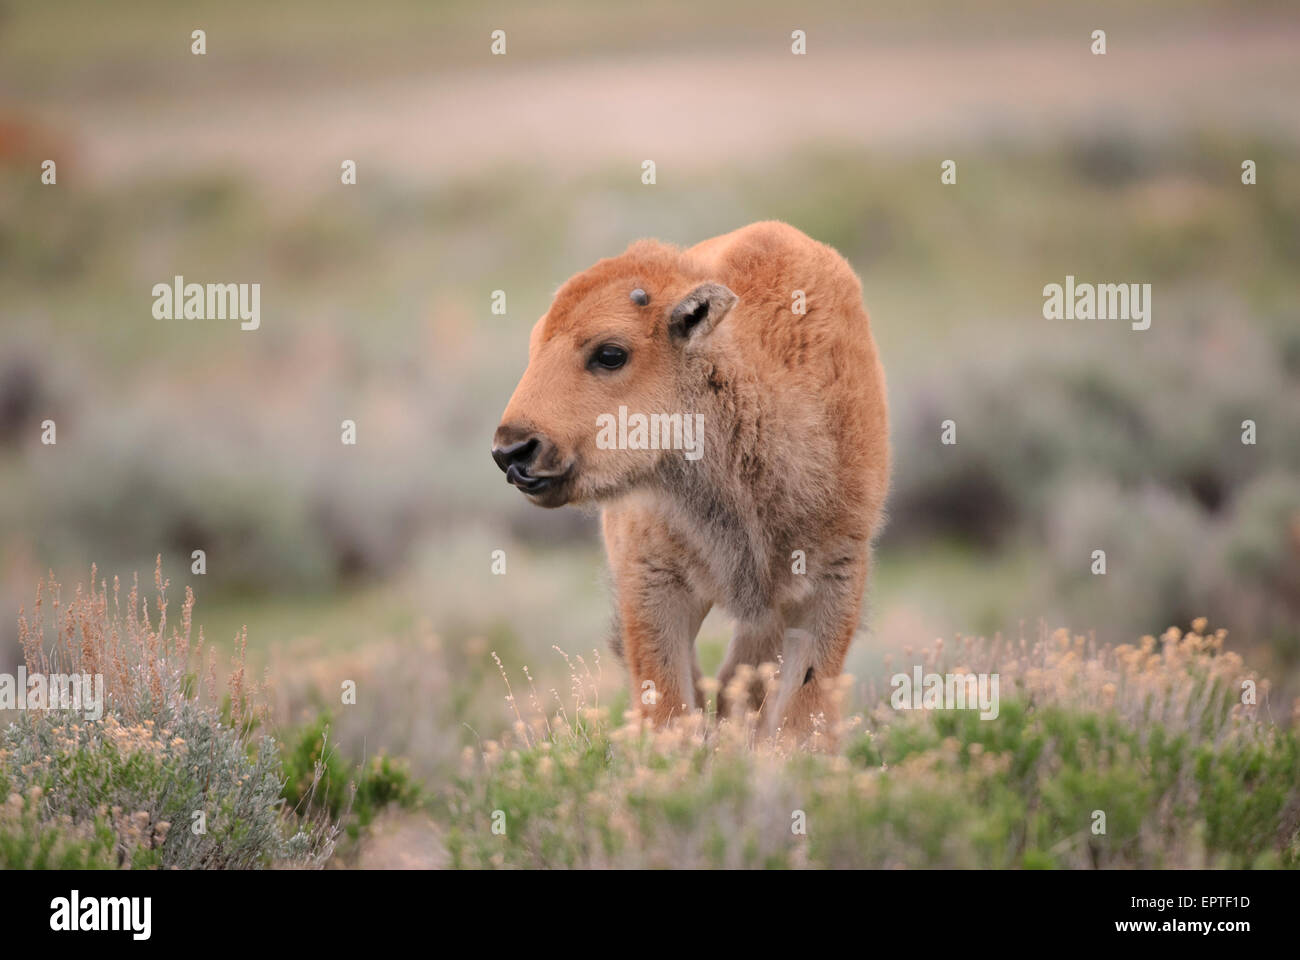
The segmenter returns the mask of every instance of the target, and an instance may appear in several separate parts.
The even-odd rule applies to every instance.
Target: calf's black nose
[[[533,436],[504,446],[493,447],[492,457],[500,469],[505,473],[513,465],[523,470],[534,459],[540,446],[537,436]]]

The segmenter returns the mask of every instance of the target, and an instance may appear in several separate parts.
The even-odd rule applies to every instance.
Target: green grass
[[[1294,868],[1300,866],[1300,740],[1236,701],[1244,673],[1239,658],[1221,651],[1222,636],[1173,633],[1132,646],[1099,649],[1061,632],[1032,646],[966,644],[937,663],[1001,662],[1003,697],[996,720],[961,711],[901,712],[880,704],[829,753],[791,752],[753,739],[749,724],[710,725],[694,720],[654,733],[612,721],[610,709],[576,705],[562,716],[529,715],[503,743],[490,743],[468,763],[441,816],[454,867],[957,868]]]

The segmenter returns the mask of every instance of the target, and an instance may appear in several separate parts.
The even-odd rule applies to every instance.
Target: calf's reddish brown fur
[[[837,252],[784,223],[762,221],[683,250],[647,239],[569,279],[531,333],[529,363],[494,437],[498,462],[529,456],[509,477],[539,506],[599,502],[616,603],[615,649],[625,658],[635,702],[655,723],[704,706],[693,643],[703,618],[718,605],[737,623],[717,681],[724,690],[743,664],[779,663],[775,687],[758,702],[767,730],[805,736],[822,722],[832,728],[836,719],[830,688],[842,671],[868,579],[871,542],[881,522],[890,473],[885,382],[857,279]],[[702,414],[704,427],[698,460],[671,449],[601,449],[597,417],[617,414],[621,405],[631,413]],[[605,369],[594,350],[626,356],[618,369]],[[796,312],[796,291],[803,291],[806,313]]]

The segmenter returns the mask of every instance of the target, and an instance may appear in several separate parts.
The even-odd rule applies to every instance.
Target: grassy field
[[[757,715],[733,706],[730,720],[716,720],[716,697],[743,702],[754,673],[741,670],[733,689],[714,692],[708,711],[654,730],[641,725],[605,672],[600,652],[557,651],[570,672],[566,686],[540,688],[528,666],[508,669],[497,650],[486,651],[498,670],[481,672],[484,649],[452,650],[433,635],[397,648],[383,644],[344,664],[319,657],[306,669],[279,672],[298,684],[267,697],[238,655],[224,683],[216,679],[216,657],[194,626],[192,592],[177,614],[160,571],[154,589],[91,587],[66,594],[51,580],[19,627],[28,670],[106,675],[104,714],[88,723],[60,711],[20,711],[0,739],[0,867],[187,868],[337,865],[482,868],[633,867],[1275,868],[1300,866],[1300,740],[1269,716],[1268,680],[1251,671],[1204,620],[1112,647],[1062,629],[1030,639],[941,641],[903,656],[937,675],[999,675],[1003,686],[995,717],[962,710],[909,710],[883,688],[889,660],[863,702],[846,675],[837,695],[857,707],[833,728],[819,727],[811,750],[795,750],[758,732]],[[470,725],[484,695],[505,702],[512,724],[487,740]],[[441,731],[459,721],[475,736],[457,756],[438,752]],[[339,676],[359,694],[352,707],[329,706]],[[383,744],[419,758],[423,769],[365,745],[375,733]],[[420,662],[418,697],[394,678],[410,675],[413,656]],[[288,697],[304,718],[290,723],[279,716]],[[772,671],[760,667],[757,677],[774,690]],[[377,694],[406,696],[375,707]]]
[[[1300,327],[1293,275],[1300,251],[1298,19],[1282,4],[1113,4],[1059,12],[1009,1],[962,12],[940,3],[856,5],[750,3],[742,22],[722,7],[623,8],[575,0],[557,5],[139,3],[100,19],[79,3],[11,5],[0,31],[0,605],[26,611],[48,570],[66,584],[154,569],[194,589],[218,688],[241,670],[258,681],[258,724],[227,744],[232,778],[243,750],[275,790],[255,795],[262,840],[238,862],[456,866],[629,865],[1290,866],[1296,864],[1294,700],[1300,693]],[[896,474],[864,627],[850,654],[846,728],[833,751],[799,758],[713,726],[646,735],[625,722],[624,674],[607,652],[608,599],[594,515],[533,510],[501,481],[486,448],[524,363],[528,331],[564,278],[645,235],[685,244],[767,217],[785,220],[837,248],[858,270],[888,375]],[[194,864],[164,836],[147,841],[59,784],[67,769],[148,767],[117,805],[165,822],[185,751],[143,740],[86,742],[44,729],[0,746],[0,854],[11,864],[64,855],[101,865]],[[1000,720],[881,713],[892,663],[912,662],[937,639],[1009,670]],[[194,280],[262,283],[263,326],[154,320],[149,289],[179,274]],[[1153,284],[1153,326],[1043,320],[1043,288],[1066,277]],[[705,671],[719,664],[732,625],[715,611],[698,640]],[[1145,633],[1204,617],[1229,633],[1154,640],[1139,662]],[[0,673],[25,657],[13,616],[0,620]],[[1255,707],[1228,704],[1245,663],[1267,693]],[[64,749],[66,766],[29,768],[36,745]],[[202,730],[226,708],[219,695],[184,720]],[[37,821],[51,826],[45,854],[18,841]],[[1100,24],[1111,36],[1107,58],[1088,55],[1087,37]],[[510,55],[489,59],[488,35],[506,28]],[[809,57],[788,55],[793,28],[809,30]],[[45,156],[60,158],[57,187],[37,180]],[[937,424],[957,419],[960,443],[942,448]],[[358,160],[358,186],[339,184],[340,159]],[[360,424],[356,449],[338,444],[342,419]],[[1093,576],[1088,557],[1104,543],[1109,573]],[[188,53],[194,28],[208,30],[209,54]],[[654,188],[638,179],[646,156],[660,164]],[[956,159],[958,184],[940,184],[940,162]],[[44,419],[58,421],[58,444],[39,443]],[[1091,834],[1091,810],[1107,812],[1108,834]],[[807,837],[789,831],[794,809],[807,813]],[[508,574],[492,574],[492,551],[506,551]],[[1241,183],[1242,160],[1257,163],[1258,183]],[[188,572],[200,547],[208,572]]]
[[[828,753],[788,753],[757,736],[752,721],[709,725],[704,718],[654,733],[611,722],[611,709],[599,705],[584,672],[575,676],[572,695],[553,718],[535,701],[523,706],[512,736],[467,753],[465,768],[448,806],[450,863],[460,867],[955,868],[1080,868],[1295,867],[1300,861],[1300,809],[1295,801],[1299,743],[1235,701],[1245,669],[1198,620],[1193,629],[1103,650],[1064,629],[1030,643],[936,645],[922,653],[928,668],[963,673],[995,666],[1009,687],[996,723],[962,712],[908,714],[881,703],[824,735],[840,743]]]

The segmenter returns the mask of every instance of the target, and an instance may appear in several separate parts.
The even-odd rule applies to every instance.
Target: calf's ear
[[[720,283],[706,283],[698,286],[679,301],[673,308],[669,316],[669,330],[671,335],[684,340],[705,336],[725,317],[739,299],[730,289]]]

